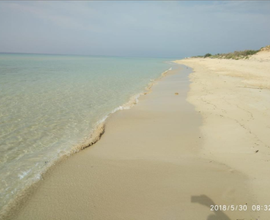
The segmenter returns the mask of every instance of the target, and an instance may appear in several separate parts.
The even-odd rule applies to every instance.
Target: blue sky
[[[6,2],[0,1],[0,52],[44,53],[55,54],[72,54],[118,56],[178,57],[183,57],[208,53],[220,53],[248,49],[257,49],[270,43],[270,30],[269,26],[270,16],[270,1],[245,2],[241,1],[210,1],[206,2],[186,1],[100,1],[70,1],[66,2],[60,1],[28,1]]]

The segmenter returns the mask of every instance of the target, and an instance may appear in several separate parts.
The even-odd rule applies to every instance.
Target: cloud
[[[41,2],[0,2],[0,24],[2,28],[2,39],[0,43],[0,48],[7,50],[59,53],[74,53],[106,55],[136,55],[143,54],[151,56],[164,56],[192,55],[189,53],[219,52],[264,46],[270,37],[270,30],[266,29],[270,17],[269,10],[270,2],[244,2],[240,1],[212,2],[188,2],[176,1],[170,2],[164,1],[158,2],[145,1],[135,2],[131,1],[111,2],[58,2]]]

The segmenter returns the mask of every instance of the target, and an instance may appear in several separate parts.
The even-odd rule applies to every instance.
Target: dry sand
[[[251,204],[269,204],[270,194],[267,187],[270,179],[269,164],[270,105],[269,76],[269,63],[256,61],[240,61],[201,59],[189,59],[180,62],[192,67],[196,71],[190,75],[192,82],[188,96],[189,104],[186,99],[189,88],[187,72],[191,70],[183,66],[173,70],[153,87],[152,92],[140,98],[140,102],[130,110],[116,112],[108,119],[104,135],[96,144],[63,161],[48,172],[37,188],[25,201],[12,219],[47,219],[98,219],[102,220],[153,219],[217,220],[252,219],[269,219],[270,212],[251,212]],[[223,205],[241,205],[248,204],[249,211],[226,211],[210,212],[210,206],[214,204]]]
[[[270,52],[262,51],[255,55],[249,60],[233,60],[207,59],[187,59],[176,62],[192,67],[195,71],[191,76],[192,83],[188,98],[189,102],[195,105],[197,111],[201,113],[203,118],[203,123],[200,129],[203,139],[203,144],[201,154],[206,158],[210,158],[231,167],[232,169],[237,170],[244,174],[247,178],[252,190],[252,194],[256,204],[263,205],[268,205],[268,211],[256,212],[258,219],[270,219],[270,192],[269,188],[270,184]]]

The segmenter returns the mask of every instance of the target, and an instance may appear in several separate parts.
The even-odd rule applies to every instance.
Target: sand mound
[[[262,48],[261,48],[259,52],[256,54],[250,57],[251,60],[264,61],[270,61],[270,45],[267,46]]]
[[[266,51],[270,52],[270,45],[267,46],[260,49],[260,53],[262,51]]]

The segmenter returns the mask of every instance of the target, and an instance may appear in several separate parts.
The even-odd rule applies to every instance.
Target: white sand
[[[249,60],[231,60],[209,59],[188,59],[176,62],[182,63],[194,68],[195,72],[191,76],[192,84],[188,99],[203,116],[203,124],[200,129],[203,137],[203,147],[201,152],[205,158],[210,158],[214,160],[227,165],[243,173],[248,177],[248,181],[252,188],[252,193],[258,205],[270,205],[270,193],[269,189],[270,181],[270,56],[270,52],[263,51],[255,55]],[[270,210],[258,213],[261,219],[270,219]]]

